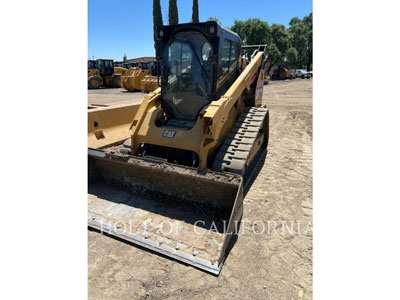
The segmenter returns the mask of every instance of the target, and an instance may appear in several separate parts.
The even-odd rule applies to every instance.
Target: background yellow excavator
[[[158,58],[161,69],[160,87],[146,96],[140,105],[125,105],[91,109],[88,114],[89,204],[88,225],[215,274],[219,274],[227,254],[232,236],[237,232],[243,211],[243,198],[257,170],[258,163],[265,158],[269,133],[269,112],[262,104],[264,69],[267,45],[242,46],[238,35],[213,21],[202,23],[193,23],[157,27],[157,37],[161,46]],[[243,62],[242,56],[244,50],[253,52],[246,66]]]
[[[121,76],[124,75],[127,69],[122,67],[114,67],[113,60],[107,59],[100,59],[96,60],[88,60],[88,89],[96,89],[101,87],[116,88],[121,87]]]

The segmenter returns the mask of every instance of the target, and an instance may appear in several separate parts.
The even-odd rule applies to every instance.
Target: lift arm
[[[253,54],[250,62],[226,93],[218,100],[211,102],[204,115],[205,124],[208,124],[209,132],[210,137],[214,140],[219,140],[220,138],[221,130],[224,124],[228,119],[230,110],[246,89],[248,90],[253,82],[258,79],[260,66],[263,71],[266,46],[262,45],[264,48],[260,48],[262,46],[244,46],[243,49],[254,49],[254,47],[259,47]]]

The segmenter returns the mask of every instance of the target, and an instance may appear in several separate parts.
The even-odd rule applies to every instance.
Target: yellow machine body
[[[124,75],[127,69],[122,67],[114,67],[112,60],[99,59],[96,61],[92,61],[94,60],[89,61],[89,65],[93,67],[88,69],[88,85],[89,89],[96,89],[101,87],[112,88],[117,88],[121,87],[121,76]],[[99,68],[105,61],[108,62],[108,69],[101,71]]]
[[[114,72],[113,76],[117,79],[116,80],[117,87],[121,87],[121,76],[123,76],[128,70],[128,69],[121,67],[114,67]],[[113,80],[114,82],[114,79]]]
[[[208,157],[208,154],[227,137],[244,108],[244,91],[249,89],[254,80],[254,75],[257,76],[257,82],[255,102],[255,106],[260,106],[262,101],[262,93],[264,82],[263,74],[264,70],[259,71],[263,57],[263,53],[259,52],[244,70],[226,93],[219,100],[213,101],[205,108],[200,113],[194,127],[189,130],[180,130],[176,128],[170,128],[176,132],[173,139],[163,138],[163,132],[168,128],[155,126],[156,121],[162,114],[159,101],[161,94],[161,88],[159,88],[147,96],[143,101],[135,116],[130,128],[132,136],[132,149],[134,154],[138,153],[140,145],[148,143],[149,144],[188,150],[199,154],[202,169],[206,169]]]
[[[145,75],[140,84],[140,90],[145,93],[148,93],[153,91],[158,88],[157,76],[154,76],[150,74],[149,75]]]
[[[121,87],[128,91],[132,92],[134,91],[151,92],[157,88],[157,77],[151,75],[151,70],[147,69],[148,70],[143,70],[138,67],[131,67],[121,78]]]
[[[239,54],[240,40],[239,36],[211,20],[203,23],[171,25],[157,28],[157,35],[162,41],[162,47],[166,54],[163,67],[163,85],[150,92],[139,105],[125,105],[105,107],[88,107],[88,168],[89,172],[88,223],[90,227],[105,231],[110,234],[215,274],[219,274],[228,252],[228,246],[237,229],[243,213],[244,192],[250,184],[261,158],[266,154],[269,130],[269,113],[262,103],[267,45],[240,46],[243,51],[254,50],[249,61],[242,59]],[[141,81],[151,74],[136,68],[131,68],[121,76],[121,84],[126,90],[140,89]],[[209,98],[199,89],[201,78],[213,83],[213,98]],[[178,118],[168,105],[181,109],[181,102],[186,100],[184,108],[191,110],[189,118]],[[208,66],[222,72],[219,81],[215,80],[217,73],[208,71]],[[164,230],[163,225],[172,226],[177,230]],[[172,93],[168,95],[168,84],[172,84]],[[172,44],[175,40],[183,41],[181,45]],[[224,88],[217,89],[218,84],[226,84]],[[212,56],[211,43],[216,53]],[[194,92],[187,93],[189,86]]]

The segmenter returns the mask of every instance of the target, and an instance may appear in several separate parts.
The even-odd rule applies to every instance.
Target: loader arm
[[[209,132],[210,137],[215,140],[220,140],[221,129],[227,119],[231,109],[238,99],[238,98],[242,96],[245,89],[249,89],[254,80],[255,75],[259,78],[260,75],[259,68],[263,65],[264,53],[259,51],[243,71],[226,93],[218,100],[211,102],[204,115],[204,120],[205,124],[208,124]]]
[[[161,96],[161,90],[162,89],[158,88],[147,96],[145,97],[136,113],[132,122],[129,129],[130,129],[132,141],[134,139],[138,132],[146,115],[146,112],[151,108],[157,105],[157,103]],[[132,147],[132,151],[134,155],[137,155],[138,149]]]

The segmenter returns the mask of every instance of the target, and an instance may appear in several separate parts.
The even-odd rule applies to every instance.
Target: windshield
[[[104,65],[106,69],[110,69],[113,68],[113,62],[108,60],[106,60],[105,62],[104,60]]]
[[[166,75],[163,79],[164,81],[163,102],[165,110],[172,118],[190,120],[195,120],[201,109],[210,102],[211,67],[208,59],[212,53],[212,49],[211,45],[201,33],[195,32],[183,32],[176,35],[164,52],[164,61],[166,69]]]
[[[113,62],[112,60],[99,60],[98,62],[98,66],[100,70],[101,75],[104,76],[110,76],[114,73],[114,69]]]
[[[89,70],[96,69],[97,68],[96,63],[97,62],[92,61],[88,61],[88,68]]]

